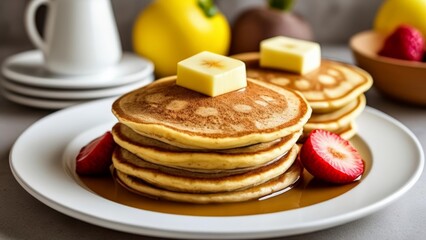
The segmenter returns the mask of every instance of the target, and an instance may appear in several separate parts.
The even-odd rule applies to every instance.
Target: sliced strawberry
[[[88,144],[81,149],[76,159],[76,170],[77,174],[82,175],[104,175],[109,173],[109,168],[112,163],[111,157],[114,150],[116,144],[113,139],[112,133],[108,131],[103,135],[93,140]]]
[[[361,156],[355,148],[346,140],[334,133],[327,131],[318,129],[313,131],[312,131],[303,145],[300,152],[300,160],[309,173],[310,173],[315,177],[324,181],[342,184],[351,182],[358,178],[364,171],[365,166]]]

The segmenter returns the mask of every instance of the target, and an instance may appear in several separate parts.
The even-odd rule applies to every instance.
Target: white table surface
[[[95,226],[67,216],[48,207],[37,200],[25,191],[15,180],[9,167],[9,152],[14,142],[24,130],[39,119],[53,112],[34,108],[26,107],[10,102],[0,95],[0,239],[77,239],[81,240],[88,239],[158,239],[156,238],[129,234]],[[365,240],[394,239],[426,239],[426,179],[423,173],[418,182],[409,192],[387,207],[373,214],[350,223],[329,229],[312,233],[290,237],[285,239],[323,240],[327,239],[361,239]],[[395,102],[381,96],[373,87],[367,94],[368,105],[381,111],[397,119],[409,128],[419,139],[424,151],[426,148],[426,107],[422,108],[410,106]],[[323,56],[349,62],[353,62],[352,56],[347,46],[327,46],[323,48]],[[24,48],[0,46],[0,59],[1,63],[8,55],[20,52]]]

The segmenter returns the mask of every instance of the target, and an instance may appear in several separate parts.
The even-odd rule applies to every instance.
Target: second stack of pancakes
[[[260,53],[255,52],[234,55],[233,57],[246,63],[247,71],[247,76],[254,79],[273,84],[280,87],[293,89],[298,91],[303,94],[314,112],[305,127],[303,137],[306,137],[313,129],[324,129],[341,135],[344,139],[349,139],[356,134],[355,118],[361,114],[366,105],[366,99],[364,94],[372,85],[372,78],[368,73],[352,65],[331,60],[326,59],[322,59],[320,67],[306,74],[302,75],[283,70],[261,67],[259,64]]]
[[[296,91],[281,88],[255,80],[248,80],[247,88],[214,97],[210,97],[176,85],[176,77],[169,77],[157,81],[145,87],[129,93],[116,100],[112,107],[112,111],[119,121],[112,129],[114,139],[119,146],[114,152],[113,163],[117,178],[124,186],[135,192],[155,198],[194,203],[215,203],[244,201],[259,198],[287,188],[296,182],[300,177],[301,169],[296,160],[300,148],[296,143],[302,134],[304,126],[311,114],[311,108],[303,96]]]

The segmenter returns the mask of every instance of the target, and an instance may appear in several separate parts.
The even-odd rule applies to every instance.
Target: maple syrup
[[[343,185],[328,184],[314,179],[305,169],[299,182],[287,191],[276,196],[264,197],[258,200],[235,203],[207,204],[195,204],[174,202],[149,198],[130,191],[123,187],[111,177],[93,178],[95,177],[80,177],[81,181],[92,191],[106,199],[128,206],[140,209],[157,212],[183,215],[206,216],[235,216],[259,214],[278,212],[305,207],[331,199],[347,192],[358,185],[362,178],[352,183]],[[358,136],[356,136],[350,140],[354,146],[360,153],[364,160],[366,168],[363,177],[368,174],[372,164],[372,157],[371,152],[365,142]]]

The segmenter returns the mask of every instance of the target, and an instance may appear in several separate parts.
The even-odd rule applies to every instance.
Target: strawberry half
[[[381,50],[379,51],[378,55],[394,58],[412,61],[421,61],[423,57],[425,41],[420,31],[413,27],[408,25],[401,25],[390,35],[386,38],[383,46]]]
[[[88,144],[82,148],[76,158],[76,170],[77,174],[82,175],[90,175],[94,176],[99,175],[105,175],[109,173],[109,169],[112,162],[112,154],[114,150],[116,143],[114,142],[112,134],[108,131],[103,135],[93,140]]]
[[[351,182],[357,179],[364,171],[365,166],[361,156],[355,148],[346,140],[334,133],[320,129],[316,129],[311,132],[302,147],[300,153],[300,160],[309,173],[310,173],[316,178],[329,182],[342,184]]]

